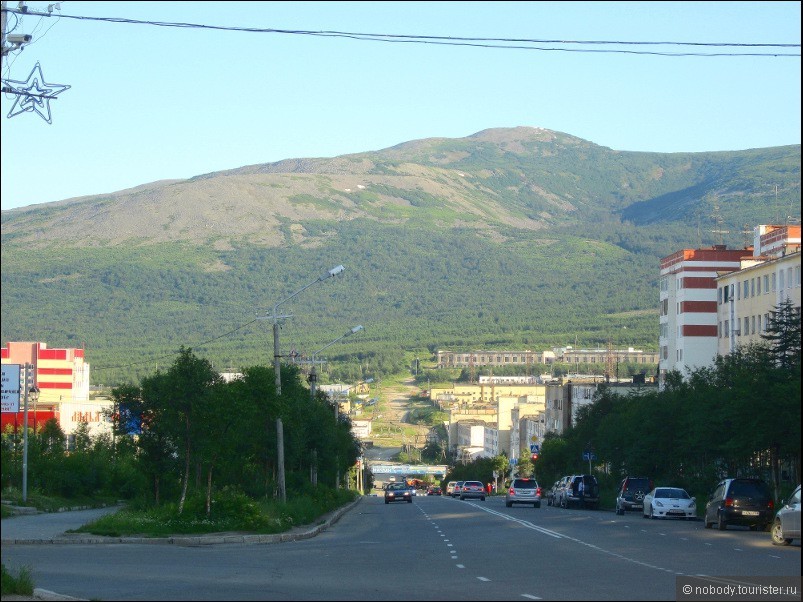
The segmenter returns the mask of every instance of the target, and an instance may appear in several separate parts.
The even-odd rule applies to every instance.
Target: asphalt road
[[[714,577],[717,583],[745,582],[750,576],[800,576],[800,545],[774,547],[767,533],[735,528],[722,532],[704,529],[701,522],[645,520],[637,512],[620,517],[611,512],[520,506],[505,508],[502,496],[474,502],[438,497],[417,497],[413,503],[384,504],[382,497],[366,497],[327,529],[311,539],[275,544],[227,544],[203,546],[124,544],[102,545],[3,545],[2,556],[7,567],[31,566],[37,586],[80,598],[106,600],[345,600],[412,599],[514,600],[527,599],[578,600],[676,600],[675,579],[700,575]]]

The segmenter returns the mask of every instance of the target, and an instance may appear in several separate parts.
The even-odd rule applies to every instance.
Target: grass
[[[350,490],[319,489],[313,492],[290,496],[286,504],[273,500],[256,501],[241,493],[225,490],[215,493],[211,514],[206,514],[203,495],[189,496],[182,512],[178,512],[177,502],[155,507],[134,504],[130,507],[103,517],[76,530],[75,532],[107,536],[167,537],[174,535],[203,534],[227,532],[244,532],[258,534],[273,534],[287,531],[297,526],[312,524],[326,514],[354,500],[357,494]]]
[[[22,490],[13,487],[9,487],[2,490],[2,500],[11,502],[14,506],[32,507],[44,512],[55,512],[63,510],[76,509],[89,507],[96,508],[116,504],[117,500],[111,496],[91,498],[87,497],[65,498],[53,496],[47,496],[36,490],[28,490],[27,499],[23,502]],[[7,509],[3,508],[2,518],[9,516]]]
[[[0,580],[2,593],[4,595],[10,595],[14,594],[18,595],[31,596],[33,595],[34,586],[30,569],[26,567],[21,568],[16,576],[10,573],[6,568],[4,564],[1,564],[2,571]]]

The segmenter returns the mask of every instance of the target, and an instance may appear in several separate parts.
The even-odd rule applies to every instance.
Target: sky
[[[324,157],[378,150],[412,140],[436,137],[461,138],[489,128],[532,126],[563,132],[615,150],[673,153],[737,150],[801,144],[801,2],[85,2],[61,1],[47,18],[29,13],[47,13],[48,2],[27,2],[29,15],[7,14],[6,34],[31,36],[31,41],[3,58],[3,87],[29,87],[56,96],[38,101],[8,93],[1,94],[1,198],[3,210],[122,190],[158,180],[189,178],[201,174],[291,158]],[[120,19],[207,26],[183,27],[128,23]],[[454,38],[484,38],[498,41],[458,40]],[[364,34],[332,36],[315,32]],[[739,52],[772,56],[733,56]]]

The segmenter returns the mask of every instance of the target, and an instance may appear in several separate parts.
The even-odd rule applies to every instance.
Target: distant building
[[[49,348],[43,342],[10,342],[0,349],[0,360],[5,364],[31,364],[34,376],[33,380],[40,393],[31,400],[33,407],[29,407],[29,428],[41,429],[48,419],[55,418],[69,440],[79,423],[88,423],[90,435],[102,432],[111,433],[111,422],[107,414],[114,404],[109,400],[100,398],[89,399],[90,365],[85,360],[85,350],[81,348]],[[23,428],[23,411],[22,406],[19,413],[2,413],[2,427],[16,429]]]

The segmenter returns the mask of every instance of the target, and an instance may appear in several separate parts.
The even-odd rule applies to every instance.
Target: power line
[[[249,33],[300,35],[347,38],[363,41],[461,46],[485,48],[567,52],[636,54],[677,57],[684,56],[715,57],[753,56],[758,57],[800,57],[800,53],[768,52],[670,52],[664,51],[585,48],[566,48],[567,45],[584,46],[673,46],[727,48],[800,48],[801,44],[712,42],[573,40],[546,39],[433,36],[336,31],[291,30],[285,29],[224,26],[177,22],[154,21],[108,17],[94,17],[58,14],[58,18],[115,23],[146,25],[160,27],[201,29]],[[41,16],[51,16],[50,14],[6,8],[3,12]],[[557,47],[534,46],[534,44],[549,44]]]

